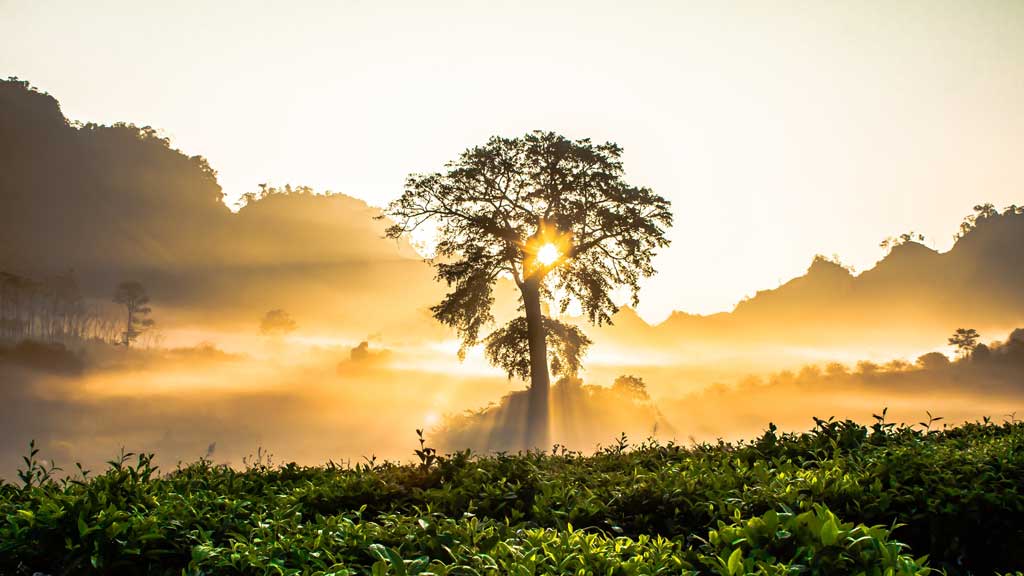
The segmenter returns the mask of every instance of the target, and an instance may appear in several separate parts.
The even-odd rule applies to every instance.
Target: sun
[[[434,411],[429,411],[423,416],[423,421],[426,426],[434,426],[440,423],[441,419],[440,415]]]
[[[525,269],[527,273],[532,273],[534,269],[548,271],[572,258],[572,234],[560,232],[556,227],[548,225],[542,222],[535,233],[524,241],[522,245]]]
[[[536,261],[544,266],[550,266],[558,260],[561,254],[557,246],[552,243],[546,243],[539,248],[536,254]]]

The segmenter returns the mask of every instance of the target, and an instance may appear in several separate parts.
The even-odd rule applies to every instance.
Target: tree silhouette
[[[154,321],[147,317],[152,310],[148,305],[150,300],[142,284],[136,281],[125,281],[118,285],[115,291],[113,301],[126,307],[127,314],[126,327],[122,335],[121,344],[128,347],[147,329],[154,325]]]
[[[615,379],[612,386],[612,390],[618,392],[624,396],[632,399],[645,401],[650,399],[645,383],[642,378],[630,375],[621,375]]]
[[[924,242],[925,238],[925,235],[912,231],[901,234],[897,237],[888,237],[881,242],[879,246],[884,249],[890,247],[894,248],[911,242]]]
[[[563,312],[575,300],[593,324],[609,323],[617,308],[610,296],[617,287],[629,288],[634,306],[638,300],[639,280],[655,273],[650,263],[656,249],[670,244],[664,233],[673,221],[669,201],[647,189],[623,182],[622,149],[614,143],[594,144],[588,139],[571,140],[551,132],[534,132],[519,138],[492,137],[485,145],[466,150],[441,173],[409,175],[403,195],[389,205],[384,213],[395,221],[385,234],[396,239],[426,224],[437,226],[436,275],[452,289],[432,311],[437,320],[456,329],[462,340],[460,352],[482,341],[481,331],[492,322],[493,286],[499,277],[511,278],[520,291],[523,315],[484,339],[488,358],[511,376],[530,374],[526,447],[548,446],[549,341],[555,350],[553,365],[559,371],[574,371],[588,342],[579,330],[544,315],[544,302],[555,299]]]
[[[960,230],[958,234],[954,235],[954,240],[958,240],[977,227],[978,224],[986,220],[1000,216],[1000,214],[991,202],[973,206],[975,213],[964,218],[960,226]],[[1018,208],[1014,205],[1006,207],[1004,214],[1014,215],[1019,213]]]
[[[297,323],[288,312],[281,309],[274,309],[267,312],[261,320],[260,325],[260,330],[263,335],[284,335],[295,331],[297,327]]]
[[[974,329],[970,329],[958,328],[948,340],[948,343],[956,347],[961,358],[965,358],[976,348],[978,340],[980,336],[978,332]]]

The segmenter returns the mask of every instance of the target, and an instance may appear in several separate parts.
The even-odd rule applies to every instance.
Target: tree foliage
[[[985,203],[973,206],[974,214],[968,216],[961,222],[959,232],[954,236],[954,240],[958,240],[976,228],[980,224],[986,221],[995,219],[1000,216],[1012,216],[1024,214],[1024,207],[1013,204],[1006,206],[1001,214],[992,203]]]
[[[631,398],[634,400],[646,401],[650,399],[646,385],[642,378],[631,375],[621,375],[613,381],[612,389],[627,397]]]
[[[510,379],[515,376],[525,379],[530,377],[530,368],[526,318],[521,316],[493,332],[484,339],[486,357],[490,363],[505,370]],[[546,317],[543,320],[546,334],[552,374],[562,376],[575,377],[579,371],[583,355],[592,342],[578,327]]]
[[[980,336],[978,332],[974,329],[958,328],[948,340],[949,345],[955,346],[962,357],[965,357],[976,348],[978,340]]]

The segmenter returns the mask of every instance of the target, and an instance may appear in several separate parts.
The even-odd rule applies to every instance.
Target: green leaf
[[[83,515],[79,515],[77,521],[77,525],[80,537],[83,537],[87,535],[89,531],[89,528],[85,520]]]
[[[730,555],[727,563],[727,567],[731,576],[735,576],[742,573],[743,569],[743,556],[741,548],[736,548]]]
[[[822,544],[829,547],[837,543],[839,531],[834,518],[829,518],[822,526],[820,532],[820,537]]]

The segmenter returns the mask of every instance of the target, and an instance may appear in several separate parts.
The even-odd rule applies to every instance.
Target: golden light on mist
[[[559,248],[554,243],[546,243],[539,248],[536,255],[537,262],[544,266],[551,266],[558,260],[561,255]]]
[[[441,423],[442,419],[440,414],[435,411],[429,411],[424,415],[423,420],[424,424],[429,427],[436,426]]]

